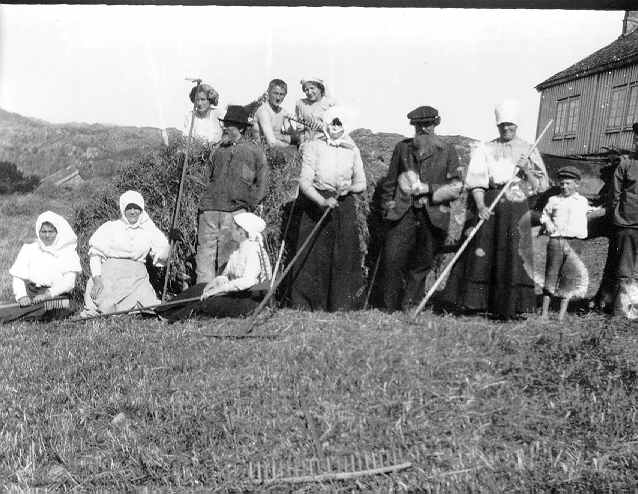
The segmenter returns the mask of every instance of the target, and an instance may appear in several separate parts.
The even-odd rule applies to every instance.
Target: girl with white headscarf
[[[91,277],[87,284],[84,298],[85,306],[84,316],[91,316],[158,304],[159,300],[150,282],[145,263],[147,256],[151,256],[154,265],[163,266],[168,256],[169,243],[166,237],[157,227],[146,212],[143,197],[138,192],[129,190],[122,194],[119,201],[121,215],[119,219],[107,222],[98,228],[89,240],[89,257]]]
[[[70,225],[62,216],[50,211],[46,211],[38,216],[35,229],[37,241],[23,245],[9,272],[12,277],[12,285],[14,296],[20,307],[11,307],[4,310],[0,308],[0,319],[4,322],[23,318],[38,319],[52,308],[65,309],[70,307],[68,298],[57,299],[55,304],[44,302],[49,299],[58,298],[73,291],[78,273],[82,271],[79,258],[76,251],[77,239]]]
[[[171,301],[172,306],[156,308],[156,312],[162,316],[173,321],[187,318],[194,314],[200,314],[215,317],[235,317],[249,314],[257,307],[269,285],[272,274],[270,261],[263,244],[262,234],[266,226],[265,222],[257,215],[247,212],[241,212],[233,216],[233,228],[231,232],[234,241],[240,245],[232,252],[222,274],[216,277],[210,283],[200,283],[190,288]],[[174,303],[182,299],[190,299],[197,296],[202,300],[195,302],[186,302],[182,305]]]
[[[296,119],[302,122],[299,137],[300,144],[310,141],[324,134],[323,128],[324,124],[323,116],[328,109],[335,105],[334,100],[327,95],[327,88],[325,82],[321,79],[317,77],[310,77],[305,79],[301,80],[301,85],[306,97],[297,101],[295,108]]]

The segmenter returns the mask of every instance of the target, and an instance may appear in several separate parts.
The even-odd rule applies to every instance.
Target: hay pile
[[[144,198],[149,216],[164,233],[169,232],[178,192],[185,147],[185,139],[181,138],[161,150],[147,155],[137,162],[123,169],[120,175],[114,178],[112,182],[101,187],[92,196],[83,198],[74,208],[73,228],[78,233],[78,248],[86,273],[88,273],[88,239],[103,222],[120,217],[118,202],[120,194],[129,189],[139,191]],[[216,148],[200,143],[193,142],[176,229],[176,239],[169,285],[170,293],[178,293],[187,285],[195,282],[194,258],[197,242],[197,217],[199,201],[208,184],[211,171],[211,156]],[[271,173],[267,197],[257,211],[265,220],[268,226],[265,237],[268,250],[274,260],[281,237],[283,210],[294,197],[296,190],[301,161],[295,148],[267,152]],[[162,286],[164,272],[149,266],[152,285],[159,291]]]
[[[144,197],[149,215],[163,232],[169,232],[179,186],[186,140],[180,136],[169,146],[145,156],[137,162],[123,169],[120,174],[90,197],[84,197],[74,208],[73,226],[78,235],[78,250],[88,274],[88,239],[103,222],[119,217],[118,200],[121,193],[130,189],[139,191]],[[197,216],[199,200],[207,186],[211,172],[211,156],[215,148],[201,143],[193,142],[176,231],[177,236],[168,291],[176,293],[195,281],[194,257],[197,243]],[[383,233],[383,226],[377,194],[378,185],[386,174],[393,147],[403,136],[396,134],[377,134],[361,129],[353,133],[352,137],[360,148],[365,167],[368,186],[366,192],[356,197],[360,249],[366,256],[366,276],[376,257]],[[276,259],[286,222],[297,191],[297,180],[301,166],[301,156],[295,147],[267,150],[266,154],[271,170],[268,194],[256,212],[266,220],[266,247],[274,264]],[[455,143],[464,163],[469,155],[470,139],[454,137]],[[161,289],[164,272],[148,266],[152,282],[157,290]]]

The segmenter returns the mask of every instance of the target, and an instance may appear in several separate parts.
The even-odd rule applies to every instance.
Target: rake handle
[[[414,311],[411,317],[414,321],[418,315],[432,296],[445,277],[451,270],[454,265],[486,220],[482,218],[472,230],[466,239],[438,278]],[[490,215],[502,197],[517,177],[516,171],[513,176],[503,187],[488,209]],[[529,158],[538,145],[543,136],[553,122],[553,118],[547,124],[527,153],[526,158]]]
[[[286,276],[320,227],[325,219],[331,211],[331,208],[326,208],[323,214],[318,221],[293,258],[276,281],[272,285],[263,300],[255,310],[244,333],[244,334],[248,334],[253,330],[257,317],[269,301],[274,294],[277,288]]]

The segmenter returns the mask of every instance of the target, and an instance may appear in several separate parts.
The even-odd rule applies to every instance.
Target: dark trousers
[[[615,244],[617,264],[615,270],[617,283],[625,283],[638,279],[638,229],[630,228],[618,228],[615,233],[614,246]]]
[[[398,221],[390,223],[385,242],[384,253],[384,303],[387,309],[392,310],[406,309],[419,303],[425,294],[425,283],[428,272],[432,268],[435,257],[440,251],[445,241],[446,232],[433,226],[425,210],[421,208],[410,208],[406,214]]]

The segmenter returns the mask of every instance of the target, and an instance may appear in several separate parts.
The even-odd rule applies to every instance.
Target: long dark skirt
[[[240,317],[248,315],[258,306],[264,295],[263,290],[247,290],[210,297],[202,301],[198,300],[176,304],[173,304],[178,301],[201,296],[207,283],[199,283],[186,290],[170,301],[172,305],[155,308],[156,313],[172,322],[193,317]]]
[[[362,254],[360,249],[354,196],[350,194],[339,199],[339,206],[331,211],[310,243],[302,253],[291,271],[291,303],[293,307],[318,311],[356,310],[361,306],[363,291]],[[301,216],[298,234],[298,248],[308,237],[325,210],[301,194],[298,200]]]
[[[453,268],[444,289],[437,298],[442,303],[466,310],[487,312],[498,318],[509,319],[520,313],[533,312],[536,306],[536,296],[534,290],[534,282],[526,270],[521,255],[522,249],[532,249],[532,238],[527,201],[515,202],[502,198],[494,211],[494,215],[484,223]],[[499,189],[490,189],[485,192],[485,202],[489,206],[499,193]],[[466,228],[466,235],[477,222],[476,217]]]
[[[69,316],[75,308],[68,296],[60,296],[53,300],[34,304],[24,307],[14,304],[9,307],[0,308],[0,323],[7,323],[17,321],[47,321],[65,318]],[[26,283],[27,295],[32,298],[45,292],[48,287],[36,287],[32,282]]]

